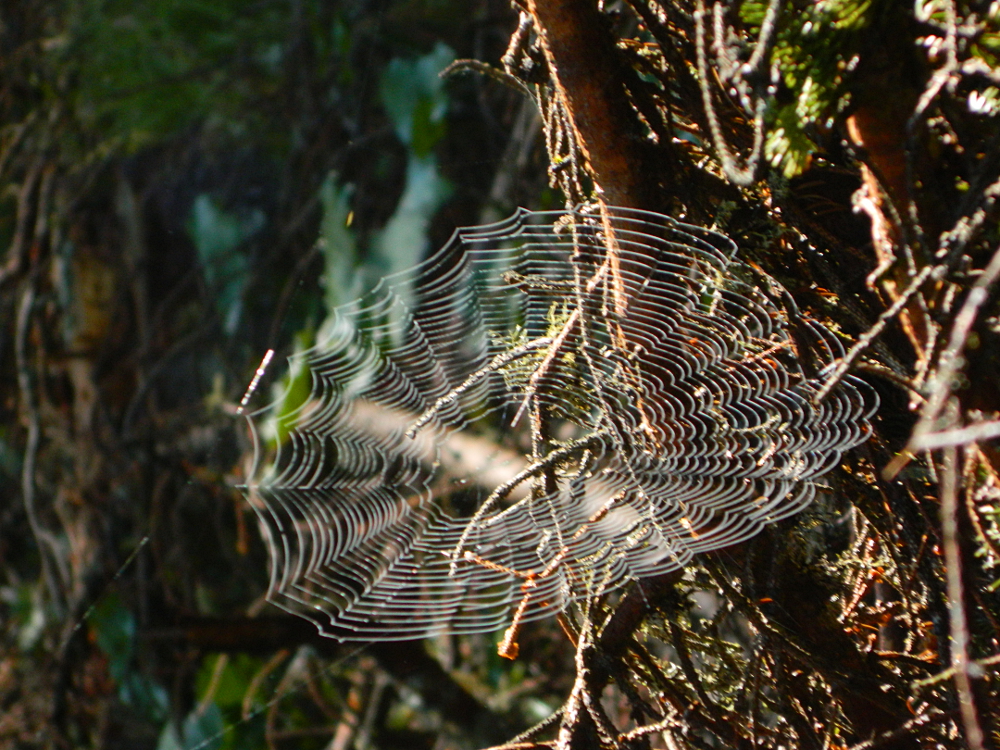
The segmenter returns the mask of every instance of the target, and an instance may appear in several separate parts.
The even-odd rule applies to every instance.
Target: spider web
[[[696,554],[731,545],[804,508],[814,496],[817,480],[868,435],[874,396],[859,382],[847,378],[820,404],[813,403],[819,383],[803,371],[830,363],[843,352],[831,332],[780,307],[748,278],[748,269],[732,260],[736,247],[726,236],[651,213],[613,207],[603,214],[519,211],[503,223],[460,230],[440,252],[408,272],[384,280],[372,293],[334,313],[325,342],[300,356],[311,376],[311,394],[294,413],[279,417],[277,455],[260,463],[248,493],[264,530],[271,561],[270,601],[314,621],[323,633],[344,640],[412,639],[443,632],[489,632],[507,625],[533,582],[523,619],[545,618],[581,597],[684,566]]]

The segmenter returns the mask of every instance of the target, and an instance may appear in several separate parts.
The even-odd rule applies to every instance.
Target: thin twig
[[[7,176],[7,167],[13,160],[23,140],[37,120],[42,108],[33,108],[27,116],[19,123],[6,126],[0,130],[0,138],[6,137],[9,133],[13,134],[8,141],[0,146],[0,180],[8,184],[10,180]]]
[[[851,746],[848,750],[872,750],[887,743],[897,740],[911,733],[914,729],[930,722],[931,720],[944,717],[944,713],[933,714],[931,713],[923,713],[909,720],[896,729],[882,733],[860,743]]]
[[[898,373],[894,370],[878,362],[870,360],[864,360],[855,364],[854,368],[856,372],[863,372],[871,374],[889,381],[907,391],[911,398],[918,403],[924,403],[926,400],[916,384],[909,379]]]
[[[817,404],[822,401],[847,373],[856,359],[873,341],[884,329],[890,320],[899,314],[913,296],[939,267],[933,266],[925,266],[917,275],[892,306],[883,312],[875,323],[857,341],[840,361],[813,398]]]
[[[500,369],[542,347],[549,346],[553,343],[553,339],[549,337],[542,337],[498,354],[487,364],[472,374],[460,385],[438,400],[427,410],[420,417],[405,433],[406,437],[412,439],[420,429],[435,418],[442,408],[456,400],[490,373]]]
[[[616,746],[617,731],[605,725],[610,723],[594,703],[591,693],[590,665],[595,646],[592,635],[593,627],[589,611],[585,611],[582,626],[580,630],[575,658],[576,676],[571,693],[563,709],[563,715],[556,746],[560,750],[571,750],[580,744],[578,734],[581,718],[584,714],[590,718],[596,730],[602,730],[606,737],[602,738]]]
[[[702,705],[717,725],[721,727],[727,723],[718,707],[709,697],[695,668],[684,638],[684,634],[679,626],[675,622],[670,622],[669,627],[671,642],[677,654],[681,668],[688,682],[694,690]]]
[[[500,501],[508,495],[518,485],[552,467],[556,466],[577,452],[593,447],[605,437],[603,431],[571,442],[549,453],[541,460],[535,462],[495,489],[483,503],[467,524],[464,531],[451,555],[453,560],[452,567],[453,573],[458,561],[463,558],[463,551],[469,536],[482,522],[483,517]],[[504,510],[502,514],[489,520],[491,524],[529,499],[529,497]]]
[[[510,426],[516,426],[531,401],[534,397],[541,380],[546,374],[570,335],[579,322],[583,336],[587,335],[581,320],[585,297],[583,293],[578,292],[576,306],[567,318],[558,334],[553,338],[548,353],[529,378],[521,405]],[[610,246],[602,264],[588,281],[585,290],[586,299],[594,292],[618,260]],[[579,253],[579,243],[575,241],[575,253]],[[610,227],[606,225],[606,232],[611,232]],[[614,240],[609,238],[609,243]]]
[[[771,0],[761,24],[757,43],[749,60],[741,67],[740,72],[744,75],[750,72],[758,72],[766,61],[774,40],[778,17],[781,9],[781,0]]]
[[[953,679],[957,670],[955,667],[950,667],[936,674],[926,678],[914,681],[911,686],[914,691],[940,683],[947,680]],[[968,667],[977,668],[984,671],[990,667],[1000,667],[1000,654],[995,654],[992,656],[976,660],[969,660]]]
[[[502,640],[498,646],[498,654],[504,658],[515,659],[519,651],[517,640],[524,615],[527,610],[532,593],[539,583],[555,573],[561,566],[571,550],[570,544],[576,541],[589,530],[590,526],[601,521],[616,503],[622,500],[624,493],[620,493],[607,501],[583,524],[577,529],[568,543],[564,545],[540,573],[532,571],[527,573],[496,565],[469,552],[465,552],[466,559],[471,559],[492,569],[501,569],[508,573],[525,579],[522,589],[524,594],[510,625],[505,632]]]
[[[946,572],[946,580],[949,603],[949,618],[951,642],[951,660],[954,671],[953,678],[959,698],[960,712],[966,739],[970,750],[984,750],[984,736],[979,721],[971,685],[968,652],[969,636],[962,579],[962,565],[958,526],[958,485],[957,450],[953,445],[944,449],[943,464],[941,472],[940,506],[942,535]],[[952,417],[957,419],[957,404],[953,403],[949,410],[955,412]]]
[[[61,601],[61,589],[57,562],[61,557],[56,540],[50,531],[44,527],[38,515],[35,480],[37,458],[41,440],[41,421],[38,400],[28,352],[28,340],[32,323],[32,313],[35,302],[35,288],[30,282],[23,294],[16,321],[15,350],[18,384],[27,422],[27,435],[22,464],[21,480],[22,500],[26,516],[42,562],[42,572],[52,603],[58,606]]]
[[[553,747],[555,741],[543,742],[534,742],[530,740],[543,731],[557,724],[562,719],[564,707],[557,710],[537,724],[518,735],[505,744],[489,747],[485,750],[525,750],[538,747]]]
[[[501,59],[501,63],[507,73],[513,77],[513,72],[516,68],[527,46],[532,26],[532,16],[527,12],[522,10],[519,17],[518,27],[511,37],[508,47]]]
[[[635,740],[645,736],[672,728],[685,728],[684,724],[676,718],[670,717],[651,725],[641,726],[623,734],[619,738],[621,743],[627,745]]]
[[[915,427],[908,447],[913,450],[916,441],[931,431],[952,391],[952,384],[957,373],[964,363],[961,354],[965,347],[971,330],[981,306],[988,300],[991,288],[1000,275],[1000,248],[998,248],[985,268],[974,283],[954,321],[948,344],[939,357],[937,370],[927,387],[928,399],[922,410],[921,419]]]
[[[7,252],[7,261],[0,269],[0,287],[17,277],[27,267],[27,256],[31,238],[30,233],[32,228],[30,221],[35,206],[32,197],[35,193],[45,163],[43,157],[38,157],[32,164],[24,178],[18,191],[17,204],[17,209],[12,240]]]
[[[826,673],[828,677],[833,676],[840,680],[846,680],[848,675],[837,667],[822,664],[809,649],[800,643],[797,636],[779,623],[767,617],[756,604],[749,599],[745,594],[734,586],[726,575],[706,564],[705,570],[729,601],[740,604],[742,614],[759,630],[770,636],[797,659],[817,673]]]
[[[910,451],[929,451],[943,448],[967,445],[976,442],[993,439],[1000,437],[1000,421],[988,421],[978,423],[962,428],[958,428],[928,433],[914,437],[910,442]]]
[[[745,167],[738,167],[725,139],[713,101],[710,85],[705,42],[704,4],[702,0],[698,0],[694,16],[696,27],[696,51],[698,76],[704,108],[712,139],[718,153],[723,173],[729,181],[738,186],[749,186],[754,182],[763,147],[764,135],[764,117],[766,109],[766,99],[759,97],[755,107],[753,126],[753,144]],[[754,67],[747,65],[747,72],[755,72],[768,50],[781,0],[771,0],[764,23],[761,28],[761,36],[753,57]]]
[[[933,74],[906,124],[905,173],[907,178],[909,198],[907,202],[908,216],[921,245],[925,245],[926,241],[915,198],[919,190],[914,156],[917,152],[918,125],[926,119],[928,109],[946,86],[956,81],[959,68],[956,44],[956,13],[954,4],[951,0],[947,0],[943,3],[947,20],[947,29],[943,47],[947,58],[945,64]],[[912,253],[907,253],[908,260],[912,260]],[[910,274],[916,269],[911,265]]]
[[[517,77],[481,61],[473,59],[460,59],[453,62],[440,72],[439,77],[444,78],[459,74],[472,72],[481,74],[517,92],[533,98],[533,92]]]
[[[245,721],[259,714],[260,710],[254,709],[254,700],[265,682],[270,676],[291,654],[290,649],[281,649],[272,656],[252,677],[245,691],[241,705],[241,718]],[[281,695],[277,695],[264,708],[269,708],[272,703],[280,699]]]
[[[547,373],[552,363],[558,355],[560,350],[579,320],[580,316],[580,310],[578,306],[570,314],[557,336],[551,340],[550,348],[543,360],[529,378],[525,391],[524,397],[520,406],[511,423],[511,427],[515,428],[534,397],[541,380]]]

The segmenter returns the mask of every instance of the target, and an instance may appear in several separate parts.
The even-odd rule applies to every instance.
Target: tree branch
[[[608,20],[590,0],[529,0],[528,8],[540,37],[556,90],[563,103],[600,195],[607,204],[663,211],[663,196],[656,177],[669,184],[672,175],[659,164],[651,170],[649,155],[652,145],[645,142],[640,121],[630,103],[623,82],[622,68],[627,64],[614,43]]]

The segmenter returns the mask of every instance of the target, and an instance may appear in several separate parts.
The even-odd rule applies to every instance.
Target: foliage
[[[83,127],[92,132],[100,132],[104,141],[135,151],[156,144],[201,123],[237,138],[261,130],[286,148],[295,131],[281,128],[263,117],[268,109],[261,104],[280,96],[291,19],[279,3],[210,2],[206,0],[152,0],[140,3],[111,0],[87,0],[69,5],[65,31],[58,40],[60,62],[69,64],[72,75],[72,102]],[[341,21],[323,30],[322,23],[328,14],[319,2],[308,2],[300,8],[301,22],[318,23],[309,41],[316,46],[315,60],[328,71],[336,65],[344,44]]]
[[[562,706],[550,727],[521,742],[597,747],[996,747],[1000,545],[996,437],[1000,367],[997,299],[1000,7],[997,2],[861,0],[589,3],[557,24],[529,13],[508,50],[523,5],[405,0],[291,3],[190,0],[19,0],[4,6],[0,35],[0,370],[0,639],[0,745],[15,747],[472,747],[499,743]],[[772,276],[788,290],[782,309],[835,330],[852,354],[828,378],[852,369],[881,395],[872,439],[829,476],[829,489],[808,510],[739,547],[706,556],[675,580],[644,581],[618,600],[595,600],[553,622],[526,625],[513,665],[496,656],[495,638],[439,639],[427,645],[342,647],[264,609],[266,561],[253,513],[239,492],[254,446],[235,411],[266,349],[277,353],[247,405],[254,410],[274,389],[286,394],[281,416],[308,405],[309,375],[277,364],[327,335],[331,311],[443,243],[455,225],[481,223],[514,203],[598,202],[629,174],[655,209],[727,232],[759,274],[750,281],[769,295]],[[573,105],[576,90],[593,82],[546,53],[545,39],[566,30],[592,33],[582,58],[606,74],[586,113]],[[472,57],[504,68],[489,75],[438,75],[452,59]],[[503,375],[527,377],[540,358],[525,358]],[[587,119],[609,100],[621,121]],[[264,449],[284,440],[280,415]],[[795,344],[808,367],[810,339]]]
[[[770,116],[771,121],[765,148],[766,157],[772,166],[780,168],[785,177],[792,178],[800,174],[808,167],[812,154],[817,148],[815,141],[820,134],[830,132],[836,117],[850,105],[850,92],[845,80],[859,62],[860,33],[870,26],[877,0],[830,0],[822,2],[800,4],[784,10],[786,22],[782,24],[774,44],[771,61],[778,71],[779,84],[788,95],[777,97]],[[759,32],[768,4],[761,2],[746,2],[740,8],[742,19],[749,28]]]
[[[0,546],[3,638],[0,694],[26,696],[0,727],[0,744],[99,746],[124,733],[141,747],[260,747],[277,722],[291,735],[316,723],[318,706],[303,692],[297,660],[268,678],[275,665],[234,655],[215,684],[193,688],[192,663],[215,664],[216,657],[190,656],[182,630],[169,630],[188,616],[240,614],[265,588],[266,563],[251,517],[236,489],[250,442],[232,414],[264,350],[273,347],[282,356],[313,341],[329,312],[399,263],[411,264],[429,247],[433,221],[460,184],[466,194],[489,192],[490,170],[442,175],[440,153],[456,146],[448,124],[459,108],[469,124],[462,141],[494,163],[505,141],[476,138],[484,117],[506,119],[512,98],[467,81],[452,86],[437,75],[458,46],[499,43],[503,14],[467,33],[470,18],[442,3],[427,17],[418,2],[368,3],[114,2],[43,3],[25,0],[5,9],[0,58],[0,169],[5,187],[0,204],[0,241],[8,251],[0,275],[5,347],[1,492],[14,501],[4,506]],[[324,710],[341,710],[344,695],[335,690],[318,696]],[[319,669],[340,685],[353,666]],[[289,698],[274,700],[282,675],[294,686]],[[298,398],[290,388],[289,411],[308,395],[308,380]],[[475,203],[452,209],[472,221]],[[273,365],[254,398],[269,390]]]

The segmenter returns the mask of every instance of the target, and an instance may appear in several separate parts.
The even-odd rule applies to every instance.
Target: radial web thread
[[[273,461],[261,462],[247,492],[260,520],[271,557],[270,601],[312,620],[328,635],[345,640],[411,639],[444,632],[491,632],[505,627],[524,598],[524,580],[533,579],[525,620],[555,614],[575,599],[684,566],[695,554],[737,543],[809,504],[818,479],[867,436],[874,397],[862,383],[847,377],[821,404],[814,403],[818,370],[843,354],[836,337],[819,324],[793,316],[753,283],[728,237],[651,213],[612,208],[603,217],[575,212],[521,212],[495,225],[459,230],[444,248],[420,266],[382,282],[370,295],[335,312],[326,341],[301,356],[311,376],[311,394],[274,430],[280,437]]]

